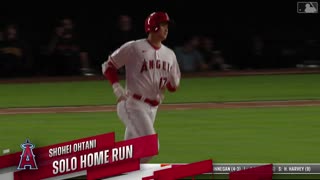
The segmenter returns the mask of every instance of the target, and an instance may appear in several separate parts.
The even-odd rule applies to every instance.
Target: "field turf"
[[[217,163],[319,163],[320,141],[319,121],[320,115],[319,106],[312,106],[308,107],[279,107],[226,109],[174,110],[162,110],[158,112],[155,126],[160,139],[160,151],[158,156],[153,159],[151,163],[187,163],[210,158]],[[231,77],[195,78],[183,79],[179,91],[173,94],[167,92],[165,103],[212,102],[257,101],[292,100],[320,100],[320,75],[316,74],[304,75],[274,75]],[[38,147],[67,141],[109,132],[115,132],[117,141],[122,140],[124,128],[115,112],[100,112],[98,113],[73,113],[0,115],[0,150],[9,149],[13,152],[21,151],[20,145],[27,137]],[[27,84],[0,84],[0,108],[21,107],[79,106],[86,105],[110,105],[115,104],[115,98],[107,81],[94,81],[90,82],[71,82]]]

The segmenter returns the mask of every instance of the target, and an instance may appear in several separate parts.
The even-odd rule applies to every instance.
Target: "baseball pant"
[[[117,112],[119,117],[126,127],[124,140],[125,139],[126,140],[143,136],[154,134],[156,133],[154,127],[154,123],[157,111],[158,106],[154,107],[146,103],[132,98],[133,97],[128,97],[128,99],[126,100],[120,101],[117,105]],[[153,158],[151,157],[146,157],[141,159],[141,163],[145,163],[151,160]],[[160,147],[159,144],[159,140],[158,143],[158,148]]]
[[[126,127],[125,134],[124,140],[125,138],[125,140],[148,135],[155,134],[154,123],[158,107],[153,107],[146,103],[132,98],[133,97],[128,97],[128,99],[124,101],[119,102],[117,106],[117,112],[119,117]]]

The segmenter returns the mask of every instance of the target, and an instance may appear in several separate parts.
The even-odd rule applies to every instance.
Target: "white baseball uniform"
[[[127,99],[119,102],[117,105],[117,112],[119,117],[126,127],[125,135],[125,139],[129,139],[152,134],[155,134],[154,123],[158,107],[158,105],[162,103],[164,96],[165,89],[168,83],[173,87],[178,87],[180,82],[180,71],[175,54],[171,49],[162,44],[160,48],[156,48],[149,43],[147,39],[139,39],[141,40],[131,41],[124,44],[118,49],[111,54],[106,62],[102,65],[104,74],[108,63],[110,62],[118,69],[125,65],[126,73],[126,86],[125,91],[127,95]]]

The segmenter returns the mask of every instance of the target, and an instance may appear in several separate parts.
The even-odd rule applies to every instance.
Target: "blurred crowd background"
[[[169,37],[164,43],[176,52],[180,67],[183,72],[218,71],[307,67],[318,67],[320,63],[320,23],[319,13],[297,13],[297,2],[247,2],[181,1],[177,0],[167,1],[143,1],[136,1],[96,2],[69,2],[49,1],[40,3],[12,2],[8,4],[2,4],[0,14],[0,78],[35,76],[46,76],[101,75],[101,65],[107,58],[109,54],[125,42],[146,37],[144,30],[144,20],[151,13],[155,11],[166,11],[175,24],[169,28]]]

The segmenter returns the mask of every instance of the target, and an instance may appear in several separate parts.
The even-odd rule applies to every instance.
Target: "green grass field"
[[[187,163],[210,158],[217,163],[319,163],[320,138],[320,106],[308,107],[254,108],[229,109],[175,110],[163,110],[158,112],[155,126],[160,139],[160,151],[158,156],[153,159],[151,163],[175,163],[179,162]],[[230,77],[196,78],[182,79],[179,91],[173,94],[167,92],[165,103],[208,102],[279,100],[287,100],[320,99],[320,75],[315,74],[307,75],[274,75]],[[38,147],[114,131],[118,142],[122,140],[124,128],[114,111],[103,113],[72,113],[50,114],[6,115],[0,115],[0,150],[10,148],[12,152],[22,151],[19,146],[27,137]],[[35,84],[0,84],[0,108],[19,107],[62,106],[81,105],[94,105],[115,104],[115,98],[107,81],[87,82],[43,83]]]
[[[320,131],[318,131],[320,114],[319,107],[292,107],[288,108],[250,108],[236,109],[190,110],[186,112],[181,110],[173,111],[160,111],[156,123],[156,128],[159,135],[161,151],[158,156],[151,162],[160,163],[168,162],[173,163],[186,163],[208,158],[212,158],[217,163],[312,163],[320,162],[320,158],[318,155],[320,148],[319,139],[320,135]],[[116,133],[116,141],[122,140],[124,128],[113,112],[107,112],[105,113],[76,113],[54,114],[14,115],[10,115],[2,116],[0,130],[1,134],[0,139],[2,148],[8,148],[16,152],[21,150],[18,145],[24,141],[27,136],[35,145],[43,146],[95,135],[113,131]]]
[[[203,102],[209,101],[212,102],[238,101],[278,100],[316,99],[320,99],[320,83],[316,83],[320,80],[320,74],[307,74],[303,75],[278,75],[227,77],[197,78],[181,79],[181,86],[178,92],[173,94],[167,93],[166,99],[164,103]],[[0,108],[13,107],[48,106],[88,105],[115,104],[115,99],[111,87],[107,81],[94,81],[90,82],[76,82],[54,83],[24,84],[0,84],[0,91],[1,97],[0,102]]]

